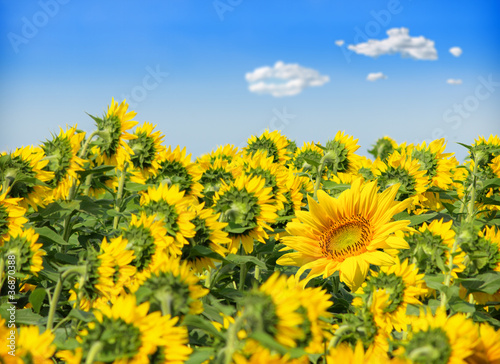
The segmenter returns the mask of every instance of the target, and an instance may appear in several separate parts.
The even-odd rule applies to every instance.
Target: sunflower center
[[[438,328],[434,328],[427,331],[421,331],[415,334],[414,335],[407,345],[406,350],[407,356],[412,362],[417,363],[434,364],[447,363],[450,357],[452,350],[448,337],[442,329]]]
[[[150,168],[156,156],[156,147],[153,138],[149,136],[144,132],[137,134],[137,139],[133,139],[129,141],[129,145],[134,152],[134,154],[131,158],[134,167],[143,169]]]
[[[366,251],[366,246],[371,234],[369,221],[360,215],[355,215],[355,216],[344,218],[335,222],[320,238],[320,245],[324,256],[337,261],[342,261],[349,257],[358,255]]]
[[[193,178],[187,169],[180,161],[175,161],[166,160],[159,163],[160,167],[156,175],[151,177],[147,182],[152,184],[165,183],[169,186],[175,184],[179,187],[179,191],[186,191],[186,196],[191,192],[191,188],[193,184]]]

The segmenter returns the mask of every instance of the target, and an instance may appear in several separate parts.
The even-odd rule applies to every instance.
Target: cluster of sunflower
[[[341,131],[324,144],[309,142],[300,147],[276,130],[249,138],[245,148],[224,145],[193,161],[184,148],[163,146],[164,136],[149,122],[139,125],[126,103],[113,100],[102,117],[93,117],[97,129],[90,134],[70,126],[37,147],[26,147],[0,154],[0,338],[0,361],[4,363],[278,363],[390,362],[399,363],[500,363],[500,139],[496,136],[480,137],[468,148],[470,156],[461,164],[446,148],[444,139],[418,145],[397,143],[387,136],[378,140],[370,151],[373,159],[357,155],[357,140]]]

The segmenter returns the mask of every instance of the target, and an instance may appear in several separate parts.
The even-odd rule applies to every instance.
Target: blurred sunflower
[[[48,140],[42,144],[42,148],[49,162],[43,169],[54,173],[54,178],[48,184],[53,189],[52,194],[48,197],[48,201],[57,200],[62,200],[67,199],[71,186],[78,178],[77,172],[83,170],[83,165],[85,161],[78,156],[82,141],[85,137],[85,133],[77,133],[76,126],[66,129],[65,133],[61,127],[59,135],[53,136],[52,140]]]
[[[274,351],[268,349],[259,345],[256,345],[255,348],[252,348],[251,353],[238,352],[233,355],[233,364],[260,364],[264,363],[269,364],[309,364],[310,362],[307,356],[303,356],[298,358],[291,358],[289,354],[282,355]]]
[[[134,132],[135,139],[130,140],[129,145],[133,152],[131,159],[133,166],[136,170],[130,180],[140,183],[145,183],[146,180],[156,174],[159,168],[158,156],[167,149],[162,144],[163,136],[160,131],[153,132],[156,126],[151,123],[146,122],[141,126],[136,128]]]
[[[197,161],[199,163],[204,163],[208,162],[210,164],[215,162],[219,160],[224,161],[230,163],[238,159],[241,155],[241,150],[233,145],[227,144],[223,146],[218,146],[216,150],[212,150],[212,152],[208,154],[205,154],[198,158]]]
[[[158,358],[153,358],[160,348],[167,358],[174,358],[177,360],[166,361],[162,362],[183,362],[187,359],[192,350],[187,347],[187,329],[174,326],[179,319],[168,316],[161,316],[160,312],[153,312],[148,314],[149,308],[149,302],[137,305],[135,296],[131,295],[119,296],[112,306],[106,305],[94,311],[95,320],[89,323],[87,328],[79,332],[79,338],[84,356],[89,363],[94,361],[106,363],[147,363],[151,360],[158,362]],[[97,346],[98,350],[91,350]],[[92,354],[94,358],[88,358]]]
[[[275,272],[258,289],[256,288],[246,294],[245,300],[245,304],[242,310],[241,314],[245,319],[244,329],[249,335],[256,332],[264,332],[271,336],[279,343],[289,348],[297,347],[297,341],[305,339],[305,334],[302,329],[302,325],[304,322],[304,317],[299,311],[301,306],[300,291],[292,287],[289,289],[286,276]],[[248,339],[251,343],[254,340]]]
[[[406,314],[408,304],[417,305],[423,305],[419,298],[427,293],[423,278],[425,274],[418,274],[415,264],[408,264],[408,260],[401,262],[396,258],[396,263],[391,266],[385,266],[381,267],[379,272],[371,271],[369,278],[360,288],[356,293],[362,296],[353,300],[353,304],[358,306],[362,304],[369,306],[373,296],[378,292],[383,292],[387,295],[385,307],[376,315],[377,319],[382,320],[389,333],[394,329],[400,332],[406,330],[408,324],[410,324],[410,319]]]
[[[305,288],[291,275],[287,281],[288,289],[294,289],[298,290],[300,298],[300,306],[298,310],[302,315],[304,319],[301,328],[304,333],[304,338],[298,341],[299,346],[304,347],[307,353],[314,354],[324,353],[325,346],[331,337],[329,330],[331,325],[327,324],[332,319],[332,315],[328,310],[332,305],[331,295],[325,290],[319,287],[311,288],[312,287]]]
[[[242,170],[243,166],[235,162],[230,164],[227,160],[217,159],[213,162],[207,161],[201,161],[197,162],[202,174],[199,182],[203,185],[202,198],[208,208],[213,205],[213,199],[215,194],[221,187],[224,183],[229,185],[234,181],[237,175],[241,174],[240,170]]]
[[[54,343],[55,336],[49,329],[40,334],[40,326],[21,326],[19,329],[19,335],[16,342],[15,358],[19,359],[15,362],[18,363],[53,364],[52,357],[56,350],[56,346]]]
[[[266,129],[259,137],[251,136],[247,141],[247,145],[244,149],[244,154],[250,158],[258,151],[266,152],[268,157],[272,157],[274,163],[285,164],[291,157],[291,153],[287,148],[289,144],[288,139],[277,130],[270,132]]]
[[[256,176],[265,179],[265,187],[271,187],[271,191],[274,197],[272,202],[276,205],[278,210],[283,209],[283,205],[286,201],[284,194],[286,190],[286,183],[288,175],[288,169],[280,164],[274,163],[272,157],[267,157],[267,154],[261,151],[257,151],[251,155],[251,158],[242,158],[243,168],[240,172],[245,174],[250,177]]]
[[[367,151],[374,156],[374,158],[378,159],[385,162],[388,158],[394,151],[398,149],[398,145],[396,141],[391,138],[387,136],[383,136],[385,137],[380,138],[376,141],[375,145],[373,145],[371,150]]]
[[[95,163],[99,166],[106,165],[116,166],[122,170],[125,163],[130,161],[130,156],[134,154],[126,141],[137,138],[137,136],[129,133],[128,130],[137,125],[136,121],[132,120],[137,114],[133,111],[127,112],[129,105],[124,101],[119,105],[113,98],[111,103],[103,119],[91,116],[97,124],[99,138],[96,145],[90,150],[95,159]]]
[[[455,233],[452,229],[452,225],[453,221],[444,222],[442,218],[439,220],[434,220],[429,224],[423,223],[418,232],[411,232],[407,234],[406,239],[410,248],[404,251],[400,251],[398,255],[401,260],[410,259],[415,262],[419,272],[426,274],[438,274],[446,271],[451,256],[450,252],[453,246],[455,239]],[[463,261],[465,256],[464,252],[458,246],[453,257],[453,269],[450,276],[457,278],[457,272],[462,272],[465,268]]]
[[[474,349],[474,353],[466,359],[467,363],[479,364],[481,363],[500,364],[500,332],[493,327],[486,323],[482,323],[479,327],[480,338],[479,341]]]
[[[186,148],[181,149],[178,145],[172,152],[170,145],[167,150],[160,152],[157,158],[158,167],[154,175],[149,176],[145,183],[157,185],[160,184],[165,184],[170,187],[176,185],[179,191],[184,192],[186,196],[201,197],[201,191],[203,190],[203,186],[199,183],[202,173],[197,164],[191,162],[191,154],[186,156]]]
[[[457,314],[450,317],[442,310],[439,308],[434,316],[429,310],[426,311],[422,310],[419,316],[412,319],[411,331],[408,331],[408,338],[401,348],[395,354],[414,363],[418,364],[465,363],[467,358],[473,354],[474,348],[478,343],[479,337],[477,326],[472,320],[466,319],[465,315]]]
[[[167,230],[169,236],[173,237],[175,241],[175,248],[180,249],[185,245],[189,244],[187,239],[194,237],[196,233],[194,229],[196,227],[190,222],[195,216],[195,211],[189,211],[188,208],[192,203],[192,199],[186,197],[184,191],[179,191],[178,185],[169,186],[165,184],[161,184],[156,187],[149,187],[147,191],[142,193],[140,200],[141,210],[150,216],[155,215],[156,220],[161,220]],[[171,252],[180,255],[180,250]]]
[[[390,363],[390,361],[386,354],[377,356],[378,355],[370,355],[365,352],[362,341],[358,340],[355,345],[354,350],[351,345],[346,344],[342,344],[330,349],[326,358],[326,363],[329,364],[343,363],[360,364],[370,363],[377,364],[381,364]]]
[[[408,148],[408,154],[412,156],[413,159],[417,159],[420,164],[420,170],[426,171],[425,175],[430,181],[431,186],[438,187],[445,190],[450,189],[453,182],[453,171],[459,163],[453,156],[453,153],[444,153],[445,148],[446,146],[444,138],[431,141],[428,146],[425,141],[421,144],[415,147],[410,145]]]
[[[426,176],[426,170],[420,170],[420,165],[418,161],[405,153],[403,150],[402,154],[395,150],[388,158],[386,163],[376,160],[373,164],[372,171],[378,183],[378,186],[383,190],[395,184],[400,184],[399,190],[395,198],[400,201],[411,198],[413,201],[412,207],[419,205],[424,199],[423,194],[427,189],[429,180]]]
[[[335,176],[338,172],[347,173],[357,173],[359,161],[360,157],[354,153],[360,147],[357,144],[358,139],[353,139],[353,137],[340,131],[338,131],[333,140],[327,141],[324,151],[325,164],[329,171],[331,171]]]
[[[0,258],[2,261],[6,261],[8,256],[13,255],[15,256],[16,272],[25,276],[26,277],[33,275],[37,276],[39,272],[43,269],[43,261],[42,257],[47,253],[41,248],[43,244],[37,243],[39,235],[31,228],[28,229],[16,231],[6,237],[0,247]]]
[[[180,255],[181,252],[178,245],[174,244],[174,239],[168,235],[167,230],[162,221],[156,220],[154,215],[149,216],[142,212],[140,216],[133,214],[128,222],[128,226],[123,229],[121,236],[127,248],[135,253],[130,264],[137,269],[137,273],[133,279],[136,280],[141,280],[143,276],[147,275],[153,267],[153,264],[169,253],[173,255]]]
[[[182,248],[182,259],[191,263],[198,273],[202,273],[204,269],[215,268],[214,261],[218,260],[204,255],[205,251],[199,251],[196,247],[198,246],[206,248],[222,257],[226,256],[228,251],[227,247],[231,240],[228,236],[228,233],[223,230],[227,225],[227,223],[219,222],[220,213],[215,213],[211,208],[204,208],[204,203],[192,207],[196,214],[195,218],[190,222],[194,223],[196,235],[192,238],[188,239],[189,243]]]
[[[352,347],[359,345],[360,341],[363,345],[366,358],[370,358],[369,363],[372,358],[385,358],[389,350],[389,336],[387,328],[377,315],[386,304],[385,297],[378,295],[373,295],[369,310],[364,307],[360,309],[356,309],[354,313],[350,313],[342,315],[342,321],[338,324],[333,325],[334,333],[333,338],[329,344],[336,348],[344,343],[348,344]]]
[[[252,253],[255,239],[263,243],[268,236],[264,229],[271,229],[268,224],[272,223],[276,217],[276,207],[273,203],[271,191],[272,187],[265,187],[265,179],[258,177],[251,177],[244,174],[237,177],[233,184],[229,185],[224,183],[220,190],[215,194],[213,207],[214,211],[221,214],[220,221],[229,223],[227,229],[237,228],[239,232],[230,231],[229,236],[232,240],[229,249],[230,253],[236,253],[242,244],[246,253]]]
[[[318,203],[309,197],[309,211],[296,211],[297,219],[287,224],[287,231],[291,236],[282,238],[284,245],[298,252],[287,253],[276,261],[281,265],[299,266],[298,277],[306,270],[310,269],[307,279],[319,276],[327,277],[340,270],[340,279],[355,291],[367,276],[370,264],[377,265],[389,265],[394,263],[392,257],[382,250],[391,248],[402,249],[409,247],[403,238],[394,235],[395,231],[407,229],[408,221],[399,221],[391,222],[392,217],[408,207],[412,200],[394,202],[399,186],[395,184],[379,194],[375,181],[362,185],[361,179],[356,179],[350,189],[346,190],[336,199],[328,195],[323,191],[318,191]]]
[[[187,261],[182,261],[178,258],[164,256],[159,261],[155,262],[155,266],[136,280],[133,285],[129,287],[131,292],[136,294],[139,302],[148,302],[150,305],[150,311],[161,311],[163,315],[182,316],[189,314],[199,314],[203,312],[203,306],[201,298],[208,294],[208,290],[201,285],[199,277],[196,275],[191,266]]]
[[[311,160],[319,164],[325,152],[313,142],[304,142],[303,147],[295,151],[291,164],[298,170],[315,174],[317,173],[317,169],[314,165],[310,164]]]
[[[29,147],[18,148],[10,154],[4,152],[0,154],[0,182],[3,186],[3,190],[10,198],[23,198],[19,202],[20,206],[26,209],[30,206],[36,211],[40,207],[46,206],[44,201],[50,192],[50,187],[46,184],[54,178],[54,173],[49,171],[43,170],[49,162],[45,157],[43,150],[39,147],[35,148],[31,146]]]
[[[7,238],[9,235],[19,234],[22,230],[23,225],[29,220],[25,217],[26,209],[18,205],[22,198],[7,198],[7,193],[2,193],[2,188],[0,185],[0,245],[4,244],[3,243],[3,239]]]

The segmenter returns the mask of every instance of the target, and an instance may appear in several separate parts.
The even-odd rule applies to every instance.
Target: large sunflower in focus
[[[356,179],[350,189],[343,192],[337,199],[328,195],[323,191],[318,191],[318,203],[309,197],[309,211],[296,211],[297,219],[287,224],[287,231],[291,236],[283,237],[283,244],[297,251],[283,255],[276,263],[283,265],[300,266],[297,277],[310,268],[308,279],[322,275],[325,279],[336,271],[340,271],[340,279],[348,285],[352,290],[356,290],[366,277],[370,265],[389,265],[393,263],[393,259],[381,249],[397,248],[395,249],[407,248],[408,244],[400,237],[395,237],[394,232],[407,229],[408,221],[400,221],[390,222],[393,216],[407,208],[411,203],[410,199],[400,202],[393,201],[400,185],[394,185],[379,194],[375,181],[362,185],[361,179]]]

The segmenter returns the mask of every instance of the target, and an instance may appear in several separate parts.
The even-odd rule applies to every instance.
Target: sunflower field
[[[92,116],[96,130],[88,134],[71,125],[38,145],[0,153],[0,316],[0,363],[495,363],[500,364],[500,141],[499,136],[479,137],[468,148],[468,157],[464,162],[445,152],[445,139],[415,145],[397,142],[386,136],[374,142],[371,159],[355,153],[359,147],[355,138],[340,131],[324,144],[309,142],[300,147],[277,130],[250,137],[244,149],[225,144],[193,161],[184,148],[164,146],[164,135],[148,122],[139,125],[126,103],[113,100],[102,117]]]

